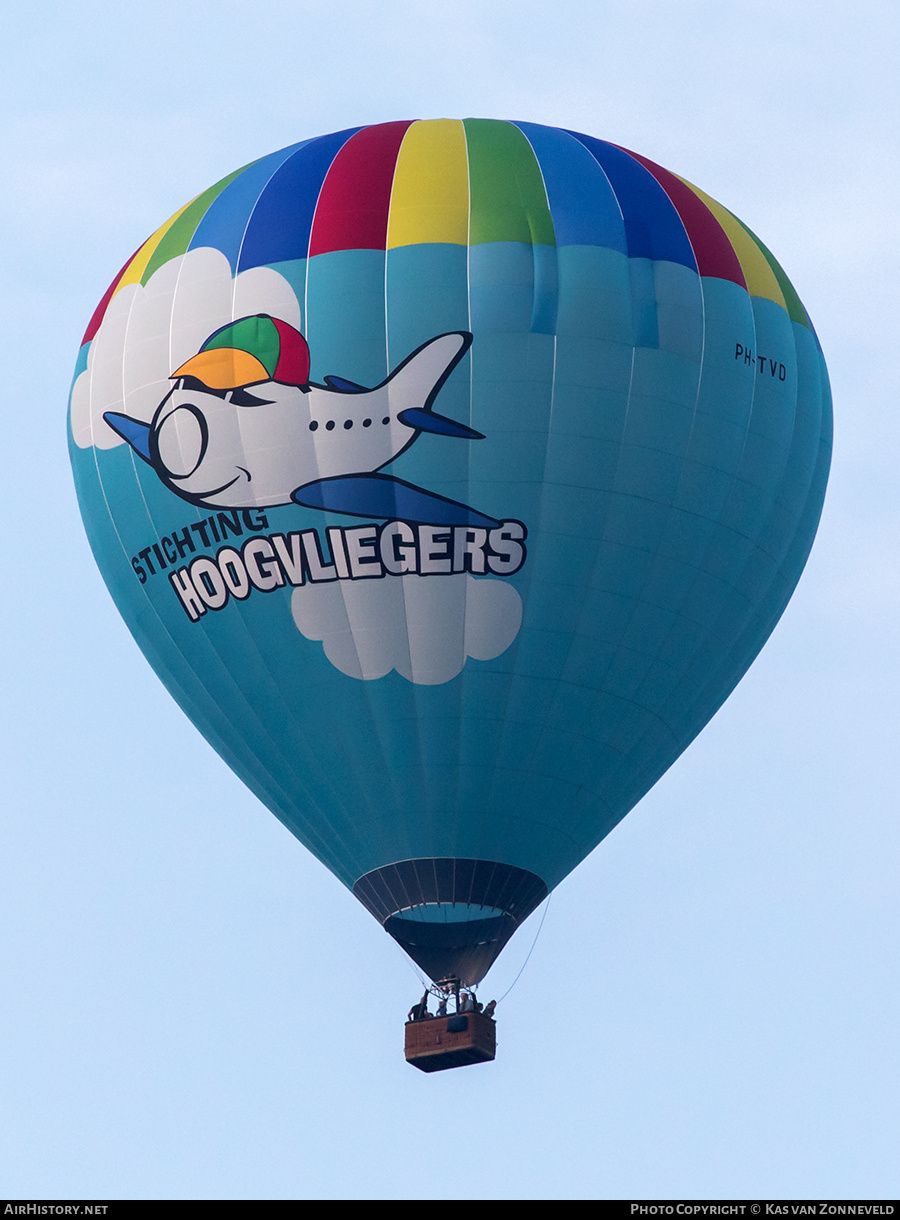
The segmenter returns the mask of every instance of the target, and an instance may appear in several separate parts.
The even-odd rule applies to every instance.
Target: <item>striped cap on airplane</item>
[[[205,341],[198,353],[176,369],[170,379],[192,376],[213,390],[234,389],[271,380],[291,385],[304,386],[308,384],[310,368],[309,348],[304,336],[288,323],[264,314],[259,314],[241,318],[220,328]]]

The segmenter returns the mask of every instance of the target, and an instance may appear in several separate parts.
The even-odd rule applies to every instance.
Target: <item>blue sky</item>
[[[0,893],[0,1194],[18,1198],[875,1197],[897,1194],[898,975],[897,675],[898,543],[895,308],[898,154],[898,11],[892,3],[768,2],[532,3],[270,3],[262,13],[234,3],[59,4],[38,0],[6,20],[3,355],[12,382],[3,416],[5,479],[2,620],[5,782]],[[527,966],[499,1010],[497,1062],[488,1067],[424,1076],[402,1062],[402,1020],[419,987],[416,973],[362,907],[245,791],[185,719],[139,654],[104,589],[81,528],[66,455],[65,406],[81,333],[110,279],[139,243],[186,200],[246,161],[306,136],[385,119],[471,115],[523,119],[582,130],[633,148],[691,180],[736,212],[780,258],[815,322],[829,365],[836,408],[835,463],[819,537],[794,599],[766,648],[725,707],[652,793],[555,893]],[[484,987],[500,997],[511,986],[533,943],[540,913],[514,939]]]

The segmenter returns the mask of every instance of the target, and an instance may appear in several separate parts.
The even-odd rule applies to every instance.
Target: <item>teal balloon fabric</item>
[[[194,724],[252,791],[369,909],[430,976],[477,984],[517,927],[649,790],[727,698],[777,623],[807,561],[823,503],[831,450],[831,406],[825,362],[809,317],[778,262],[746,226],[700,190],[640,155],[584,134],[526,123],[466,119],[385,123],[308,139],[234,172],[179,211],[121,269],[92,317],[80,353],[70,403],[70,449],[79,501],[92,548],[113,597],[145,656]]]

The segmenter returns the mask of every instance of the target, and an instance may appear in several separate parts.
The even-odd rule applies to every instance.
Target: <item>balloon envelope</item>
[[[202,734],[287,828],[342,880],[430,975],[478,982],[516,927],[646,793],[726,699],[773,629],[804,567],[821,511],[830,456],[830,401],[823,355],[804,307],[772,254],[725,207],[644,157],[582,134],[526,123],[438,120],[379,124],[306,140],[237,170],[181,209],[130,258],[100,303],[83,340],[70,406],[70,445],[79,499],[92,548],[114,599],[151,664]]]

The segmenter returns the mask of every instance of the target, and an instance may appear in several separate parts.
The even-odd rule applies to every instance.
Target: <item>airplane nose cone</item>
[[[178,406],[165,417],[158,426],[155,440],[160,461],[172,478],[181,479],[188,477],[198,468],[206,451],[208,434],[205,418],[198,408],[188,404]]]

